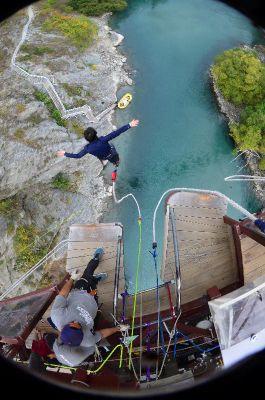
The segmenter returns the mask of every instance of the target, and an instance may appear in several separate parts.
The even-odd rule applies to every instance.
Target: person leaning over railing
[[[103,248],[96,249],[93,260],[90,260],[84,273],[74,284],[75,274],[67,281],[55,299],[51,311],[51,317],[52,321],[59,331],[59,336],[52,347],[58,361],[65,365],[72,366],[78,366],[96,351],[96,343],[102,339],[110,336],[117,332],[129,329],[126,325],[121,325],[94,331],[94,320],[97,314],[98,309],[97,298],[97,284],[107,278],[107,273],[102,273],[94,276],[94,273],[103,255]]]

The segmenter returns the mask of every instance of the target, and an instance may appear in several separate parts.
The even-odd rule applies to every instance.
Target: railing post
[[[173,239],[174,251],[175,262],[176,270],[176,295],[177,305],[176,303],[178,316],[180,315],[181,311],[181,277],[180,268],[179,251],[177,239],[177,234],[175,220],[175,216],[173,211],[171,207],[169,209],[169,217],[171,222]]]
[[[116,260],[115,272],[114,289],[113,308],[113,315],[116,321],[117,315],[117,310],[118,292],[119,284],[120,272],[120,268],[121,250],[122,238],[120,237],[118,237],[117,247]]]

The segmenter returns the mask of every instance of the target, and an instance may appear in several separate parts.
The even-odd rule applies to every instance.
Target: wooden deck
[[[255,241],[247,236],[241,235],[240,240],[242,254],[243,268],[244,280],[244,284],[250,283],[257,278],[265,274],[265,247]]]
[[[164,253],[161,277],[164,281],[175,279],[175,267],[173,233],[171,222],[169,216],[170,208],[175,222],[179,252],[181,279],[181,303],[183,304],[199,298],[207,294],[207,290],[211,287],[216,286],[221,289],[235,282],[237,279],[238,272],[232,235],[231,227],[224,224],[223,217],[226,213],[227,205],[224,201],[217,196],[212,195],[184,192],[178,192],[169,197],[167,203],[167,211],[165,221],[165,234]]]
[[[157,288],[140,292],[137,297],[136,310],[135,317],[138,318],[157,313],[158,309],[157,294]],[[175,305],[175,284],[169,282],[168,287],[164,286],[159,287],[159,291],[160,311],[169,310],[169,315],[171,315],[169,293],[170,289],[170,294],[173,302]],[[133,312],[133,304],[134,296],[132,295],[126,297],[125,315],[128,320],[131,317]],[[119,313],[121,310],[121,306],[119,303]]]
[[[100,247],[104,248],[104,255],[97,268],[95,273],[107,272],[108,278],[103,282],[98,284],[98,291],[99,303],[103,303],[102,310],[106,317],[113,312],[114,289],[115,273],[116,267],[117,251],[119,244],[119,240],[121,240],[121,257],[119,279],[119,293],[125,291],[125,285],[123,261],[123,253],[122,232],[123,230],[120,224],[108,224],[80,225],[74,225],[70,227],[68,250],[67,255],[66,270],[70,273],[75,270],[82,272],[84,271],[89,261],[93,256],[96,249]]]

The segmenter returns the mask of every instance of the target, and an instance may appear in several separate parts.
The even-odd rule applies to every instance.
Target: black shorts
[[[113,164],[119,164],[120,159],[119,158],[119,154],[118,154],[116,149],[111,143],[111,153],[107,158],[107,160]]]
[[[108,161],[112,163],[113,164],[118,164],[120,160],[119,157],[118,153],[117,153],[113,155],[111,155],[108,159]]]

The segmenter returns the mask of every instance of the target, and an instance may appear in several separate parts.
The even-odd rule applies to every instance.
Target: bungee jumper
[[[130,123],[112,132],[105,136],[97,137],[97,132],[93,127],[89,127],[84,131],[84,135],[85,139],[89,142],[79,153],[69,153],[62,150],[58,151],[57,154],[58,157],[66,157],[79,159],[86,155],[86,154],[90,154],[98,158],[102,163],[106,160],[117,166],[119,165],[120,161],[119,155],[114,145],[109,142],[131,128],[137,127],[140,121],[134,118]]]

